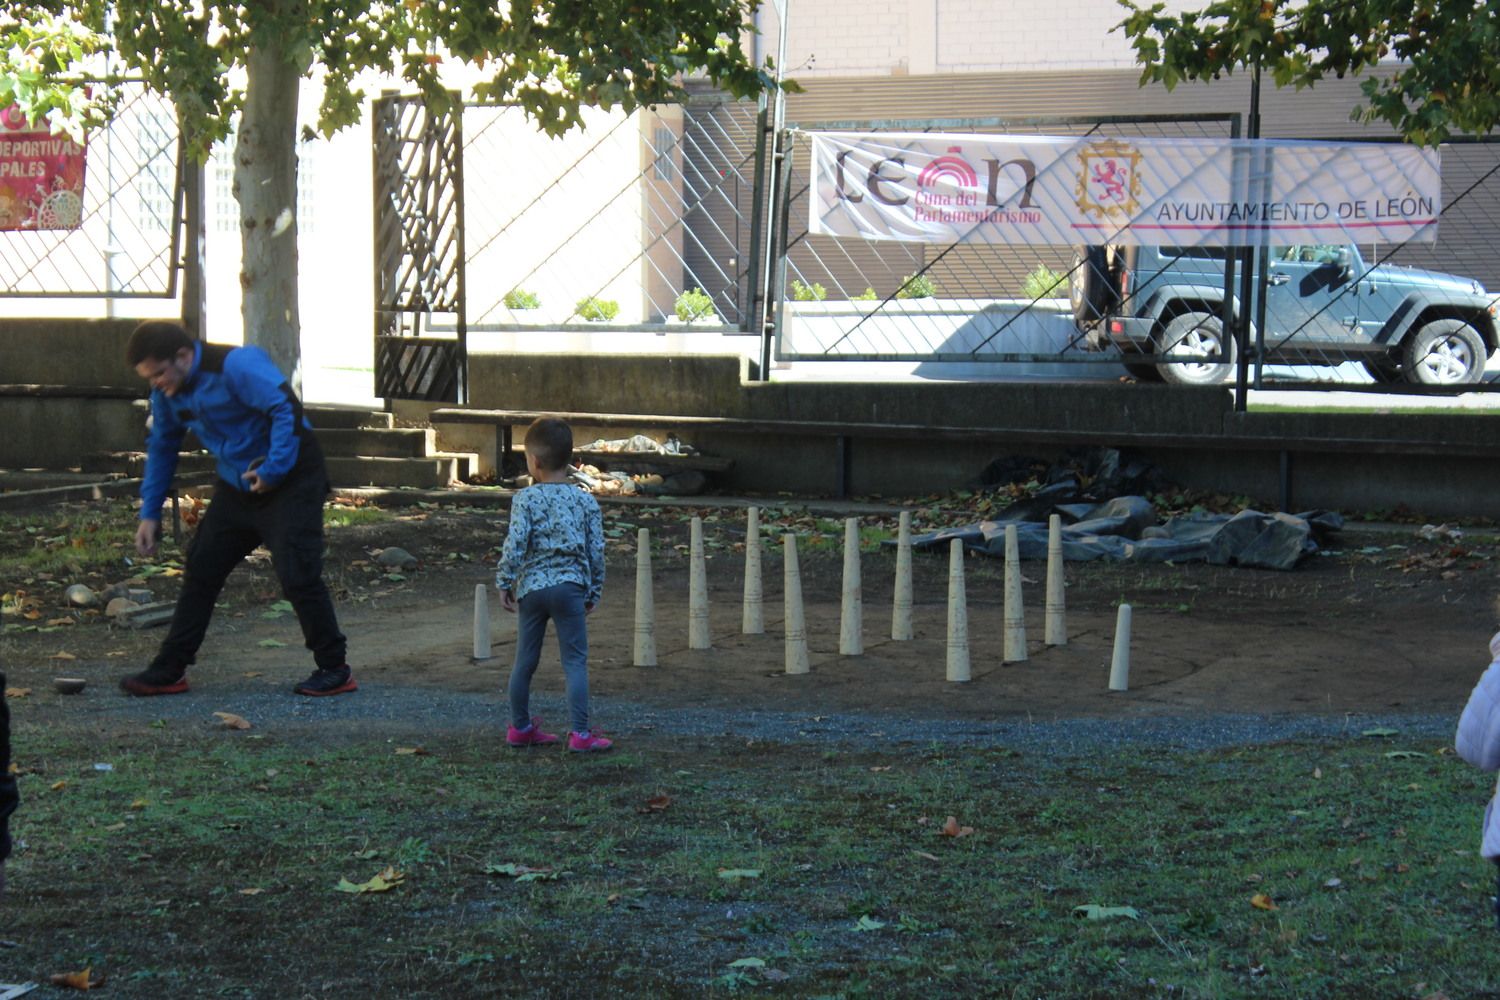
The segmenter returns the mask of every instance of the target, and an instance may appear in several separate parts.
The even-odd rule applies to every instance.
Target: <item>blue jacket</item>
[[[170,397],[157,388],[151,392],[152,425],[148,436],[146,469],[141,488],[141,520],[160,520],[161,510],[177,465],[181,444],[189,429],[216,458],[218,478],[246,493],[249,485],[242,477],[258,459],[256,470],[267,486],[276,487],[299,465],[322,458],[301,404],[283,375],[265,351],[255,346],[232,347],[198,342],[191,371],[178,392]]]

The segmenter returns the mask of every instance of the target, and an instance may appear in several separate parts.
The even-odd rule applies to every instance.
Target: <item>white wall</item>
[[[1125,11],[1112,0],[926,0],[787,0],[788,46],[785,74],[793,78],[1011,71],[1035,69],[1060,70],[1128,67],[1134,64],[1133,54],[1123,34],[1110,30],[1123,19]],[[768,2],[761,14],[761,53],[775,55],[779,25],[774,3]],[[1169,12],[1205,6],[1206,0],[1168,0]]]

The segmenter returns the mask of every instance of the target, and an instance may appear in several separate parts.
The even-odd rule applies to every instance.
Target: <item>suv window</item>
[[[1223,247],[1198,246],[1190,247],[1163,246],[1158,249],[1162,257],[1177,258],[1212,259],[1219,260],[1225,259],[1227,250]]]
[[[1272,248],[1270,254],[1272,259],[1282,261],[1324,264],[1337,262],[1339,254],[1345,247],[1342,243],[1332,245],[1292,245]]]

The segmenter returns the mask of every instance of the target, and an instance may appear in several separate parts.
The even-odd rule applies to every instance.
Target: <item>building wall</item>
[[[788,0],[787,74],[800,80],[829,76],[893,76],[1049,69],[1066,70],[1128,67],[1135,63],[1126,37],[1113,29],[1125,14],[1114,0],[1021,0],[1003,4],[984,0]],[[774,53],[780,24],[770,4],[762,17],[762,51]],[[1174,11],[1204,6],[1200,3],[1170,0],[1166,8]]]

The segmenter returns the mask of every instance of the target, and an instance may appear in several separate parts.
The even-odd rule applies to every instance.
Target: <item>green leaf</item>
[[[720,869],[717,876],[722,879],[734,881],[735,880],[760,878],[762,874],[762,870],[758,869]]]
[[[886,922],[878,920],[868,915],[862,915],[853,928],[857,932],[866,932],[880,930],[886,926]]]
[[[1073,907],[1072,913],[1076,916],[1090,920],[1102,920],[1120,918],[1139,919],[1139,913],[1135,908],[1127,906],[1104,906],[1097,904],[1086,904]]]
[[[545,868],[534,868],[523,864],[511,863],[488,864],[484,870],[484,874],[495,875],[513,878],[518,882],[529,882],[541,880],[556,880],[564,873]]]
[[[259,641],[258,645],[263,648],[281,648],[286,646],[286,643],[273,638],[268,638]]]

